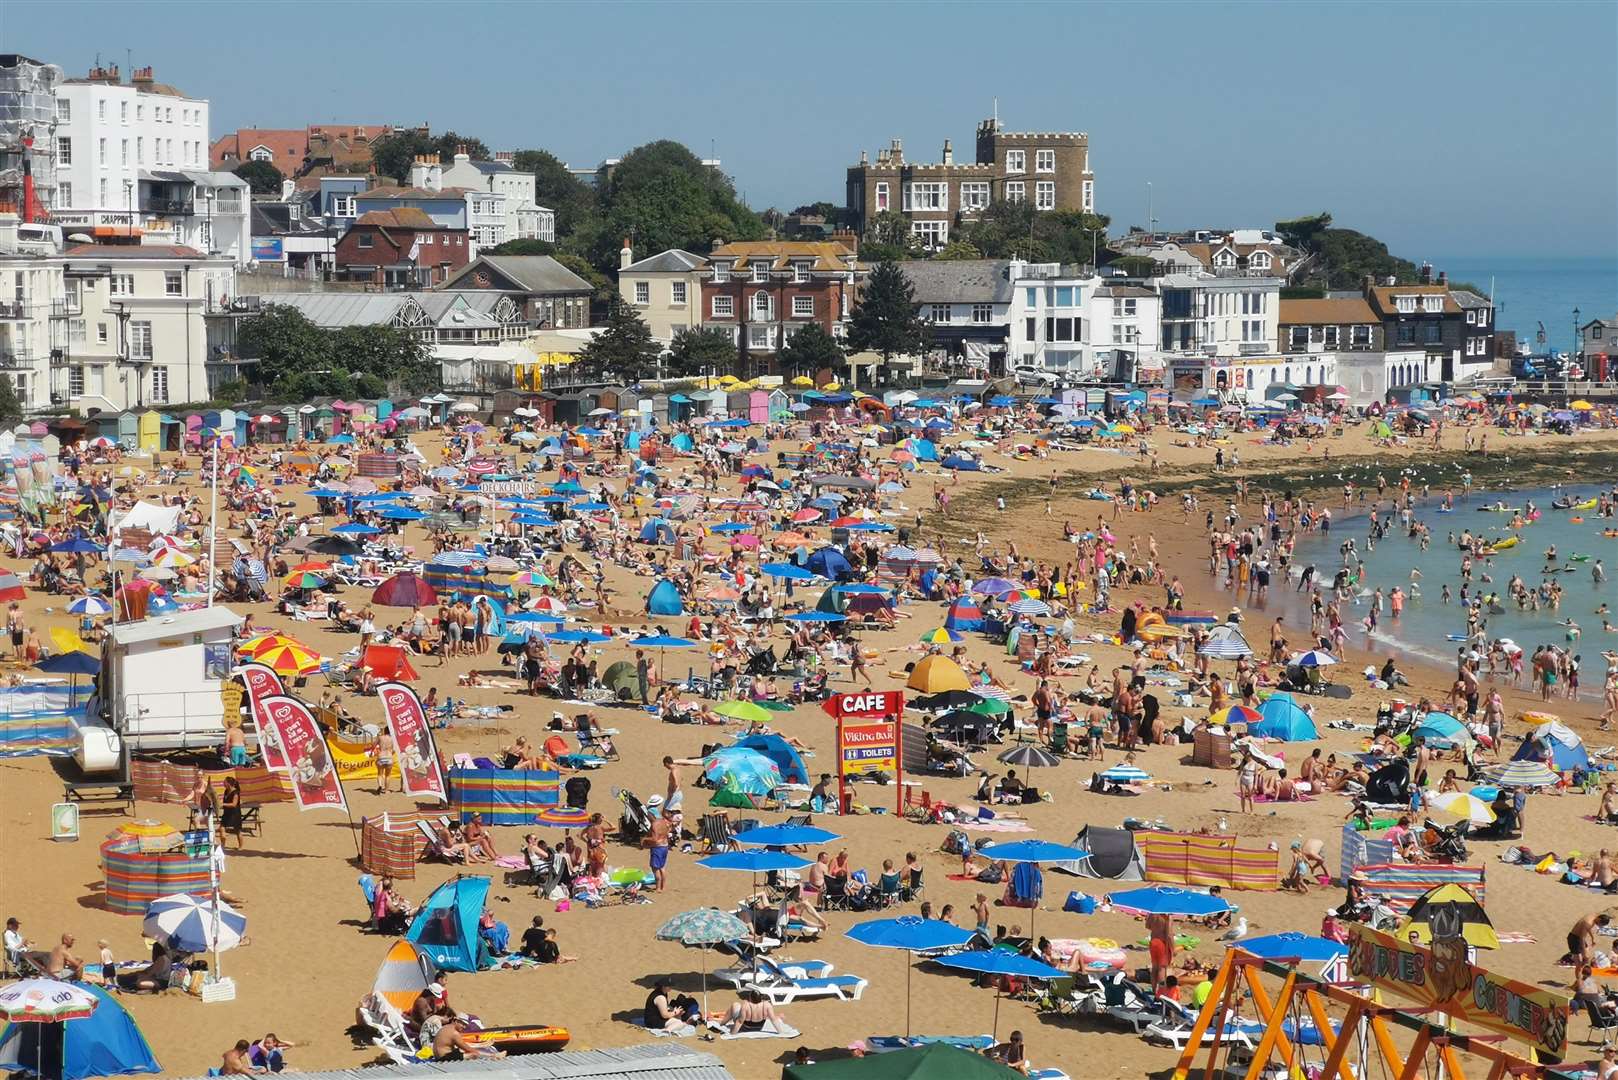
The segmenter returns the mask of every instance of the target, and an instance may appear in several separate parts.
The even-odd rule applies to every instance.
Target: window
[[[1442,340],[1442,325],[1437,322],[1430,322],[1423,325],[1423,341],[1427,344],[1439,344]]]
[[[802,261],[793,263],[793,281],[796,283],[803,283],[809,281],[809,272],[808,265]]]
[[[65,98],[58,98],[56,102],[56,117],[59,122],[67,122],[71,121],[71,101]]]
[[[1054,209],[1056,204],[1055,185],[1054,181],[1038,181],[1036,185],[1035,207],[1039,210],[1047,210]]]
[[[153,356],[152,345],[152,325],[150,321],[131,321],[128,325],[128,339],[129,358],[133,360],[151,360]]]
[[[1415,329],[1414,325],[1407,324],[1398,326],[1396,334],[1397,343],[1401,345],[1410,345],[1415,343]]]
[[[1416,298],[1413,296],[1398,296],[1396,299],[1397,310],[1401,313],[1407,314],[1414,313],[1416,309]]]
[[[1134,317],[1137,313],[1137,298],[1115,298],[1113,304],[1115,318]]]
[[[757,290],[752,298],[751,307],[752,317],[768,319],[773,317],[773,307],[770,295],[765,290]]]
[[[97,343],[105,345],[109,342],[109,325],[105,322],[98,322],[97,327]]]
[[[73,164],[72,143],[71,137],[57,137],[57,162],[59,166],[67,166]]]
[[[675,281],[671,283],[671,303],[675,305],[685,305],[687,302],[687,284],[683,281]]]
[[[1036,287],[1025,287],[1025,306],[1031,308],[1035,308],[1039,306],[1039,289]]]
[[[723,283],[728,282],[730,275],[730,268],[729,264],[723,263],[715,263],[713,270],[713,281],[716,283]]]
[[[120,116],[120,123],[128,124],[128,101],[120,102],[119,110]]]
[[[1084,180],[1082,187],[1082,194],[1081,209],[1085,212],[1094,212],[1094,181],[1090,180]]]
[[[1056,169],[1054,149],[1041,149],[1036,151],[1036,172],[1043,173],[1054,173]]]
[[[650,286],[648,281],[638,281],[634,283],[634,302],[639,305],[645,305],[650,303]]]
[[[165,296],[184,296],[184,284],[183,273],[179,271],[164,271],[164,278]]]
[[[1444,308],[1444,298],[1440,295],[1428,295],[1423,298],[1423,310],[1427,313],[1441,313]]]
[[[1340,337],[1340,328],[1334,325],[1325,328],[1325,339],[1324,344],[1329,349],[1335,349],[1339,347]]]
[[[876,182],[875,189],[875,208],[877,212],[887,211],[890,207],[890,188],[888,182]]]
[[[1294,326],[1290,328],[1289,342],[1291,348],[1299,350],[1307,348],[1309,333],[1307,326]]]
[[[334,217],[353,217],[357,216],[356,205],[356,196],[350,194],[334,196],[332,204]]]
[[[712,318],[730,318],[734,316],[734,298],[730,296],[713,296],[711,303]]]
[[[1267,270],[1271,268],[1272,264],[1271,256],[1267,252],[1259,251],[1252,254],[1249,259],[1249,264],[1252,269]]]
[[[751,269],[751,281],[756,282],[769,282],[770,268],[767,261],[760,261],[752,264]]]
[[[144,164],[144,137],[136,137],[136,165]]]
[[[80,365],[74,365],[69,368],[68,379],[68,388],[70,396],[82,396],[85,391],[85,382],[84,367]]]
[[[929,321],[936,323],[946,323],[950,321],[950,306],[947,304],[932,304],[929,308]]]
[[[1477,326],[1484,327],[1488,325],[1490,320],[1490,309],[1485,308],[1477,310]]]
[[[371,249],[374,245],[374,236],[368,233],[364,233],[356,236],[356,246],[361,249]]]
[[[139,121],[143,119],[144,115],[144,105],[138,102],[137,101],[136,110],[136,120]]]
[[[930,248],[936,248],[944,246],[948,239],[948,222],[935,220],[911,222],[911,228],[912,234],[920,237],[924,246]]]
[[[993,312],[993,306],[990,304],[974,304],[972,307],[972,323],[985,324],[992,322]]]
[[[1590,335],[1593,340],[1602,340],[1604,327],[1599,323],[1592,326]]]
[[[1112,344],[1122,344],[1124,340],[1123,333],[1123,327],[1118,324],[1113,324],[1111,328]]]
[[[134,279],[132,274],[114,274],[109,276],[109,296],[134,295]]]
[[[1037,341],[1038,337],[1038,319],[1031,317],[1025,318],[1024,336],[1027,341],[1032,342]]]
[[[1020,202],[1026,200],[1025,183],[1021,181],[1009,181],[1004,184],[1005,199],[1009,202]]]
[[[103,121],[106,119],[106,100],[97,100],[97,119]]]
[[[1061,307],[1074,307],[1082,297],[1082,291],[1070,286],[1060,286],[1054,288],[1054,305]]]
[[[1006,156],[1006,163],[1005,167],[1008,174],[1023,174],[1026,170],[1026,152],[1022,150],[1008,150]]]
[[[749,348],[767,349],[772,347],[774,327],[754,324],[749,326],[748,343]]]
[[[1466,312],[1466,322],[1470,325],[1475,325],[1477,312],[1469,308]]]
[[[811,318],[815,315],[814,306],[814,297],[807,295],[797,295],[792,298],[792,314],[794,318]]]
[[[103,137],[98,139],[98,160],[99,164],[104,166],[108,164],[107,157],[107,139]]]
[[[86,320],[79,318],[68,320],[68,341],[70,345],[76,344],[83,345],[87,339],[87,327]]]
[[[1082,320],[1074,318],[1066,318],[1046,317],[1046,340],[1053,342],[1071,342],[1080,340]]]
[[[57,199],[56,203],[57,207],[73,207],[72,187],[70,183],[64,182],[59,182],[57,186]]]
[[[907,212],[916,211],[939,210],[948,210],[948,184],[944,182],[918,182],[905,184],[903,188],[903,210]]]
[[[1372,340],[1372,327],[1365,325],[1356,325],[1351,328],[1351,348],[1370,348]]]
[[[152,370],[152,402],[157,403],[166,403],[169,399],[169,374],[167,366],[155,366]]]
[[[965,210],[978,210],[987,207],[990,201],[990,184],[986,182],[962,182],[960,186],[960,209]]]

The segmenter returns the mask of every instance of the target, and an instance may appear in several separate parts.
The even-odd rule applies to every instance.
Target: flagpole
[[[206,606],[211,608],[214,604],[216,568],[217,520],[217,491],[220,441],[216,430],[213,445],[213,455],[210,488],[210,523],[208,533],[208,582]]]

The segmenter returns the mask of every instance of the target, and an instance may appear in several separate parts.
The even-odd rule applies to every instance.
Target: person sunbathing
[[[474,853],[470,845],[458,839],[448,826],[441,822],[435,826],[435,833],[440,852],[447,859],[460,859],[467,862],[484,861],[483,859],[473,857]]]
[[[721,1022],[731,1035],[740,1034],[747,1025],[755,1025],[772,1024],[779,1030],[790,1026],[777,1012],[773,1004],[763,1000],[755,993],[744,994],[743,999],[733,1004]]]

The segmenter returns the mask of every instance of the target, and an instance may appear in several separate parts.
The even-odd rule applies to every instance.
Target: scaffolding
[[[30,165],[36,190],[49,208],[55,206],[56,176],[55,131],[57,120],[56,93],[65,76],[62,68],[17,54],[0,54],[0,202],[14,209],[22,209],[25,160]]]

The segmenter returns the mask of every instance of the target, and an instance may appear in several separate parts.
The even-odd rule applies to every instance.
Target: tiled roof
[[[681,249],[671,249],[633,263],[622,269],[620,273],[630,272],[645,273],[678,273],[704,268],[707,264],[706,258]]]
[[[1454,314],[1463,310],[1451,294],[1448,286],[1436,284],[1424,285],[1410,285],[1380,286],[1373,287],[1369,290],[1370,298],[1374,308],[1386,314],[1398,314],[1395,296],[1408,295],[1426,296],[1431,295],[1442,295],[1445,299],[1444,314]]]
[[[432,229],[441,227],[423,210],[413,207],[400,207],[388,210],[377,210],[369,211],[358,218],[356,225],[368,225],[386,228],[417,229]]]
[[[912,286],[916,303],[980,303],[1009,302],[1012,295],[1012,286],[1007,276],[1008,260],[911,260],[900,263],[900,269]]]
[[[203,253],[191,247],[178,245],[114,244],[81,244],[65,250],[64,255],[69,257],[111,260],[132,259],[200,259],[206,257]]]
[[[1363,297],[1349,298],[1307,299],[1280,299],[1278,319],[1280,325],[1342,325],[1380,322],[1378,317]]]
[[[357,194],[360,199],[386,198],[391,199],[460,199],[471,189],[463,187],[448,187],[438,190],[396,185],[383,185]]]
[[[789,270],[795,260],[813,259],[812,269],[823,271],[843,271],[848,269],[846,258],[855,253],[841,243],[832,242],[751,241],[724,244],[713,251],[711,259],[734,259],[734,270],[739,271],[750,268],[755,261],[767,260],[773,269]]]
[[[445,284],[446,288],[471,288],[472,275],[481,268],[487,267],[518,285],[524,291],[534,294],[552,293],[591,292],[593,286],[550,256],[502,256],[484,255],[463,268]]]

